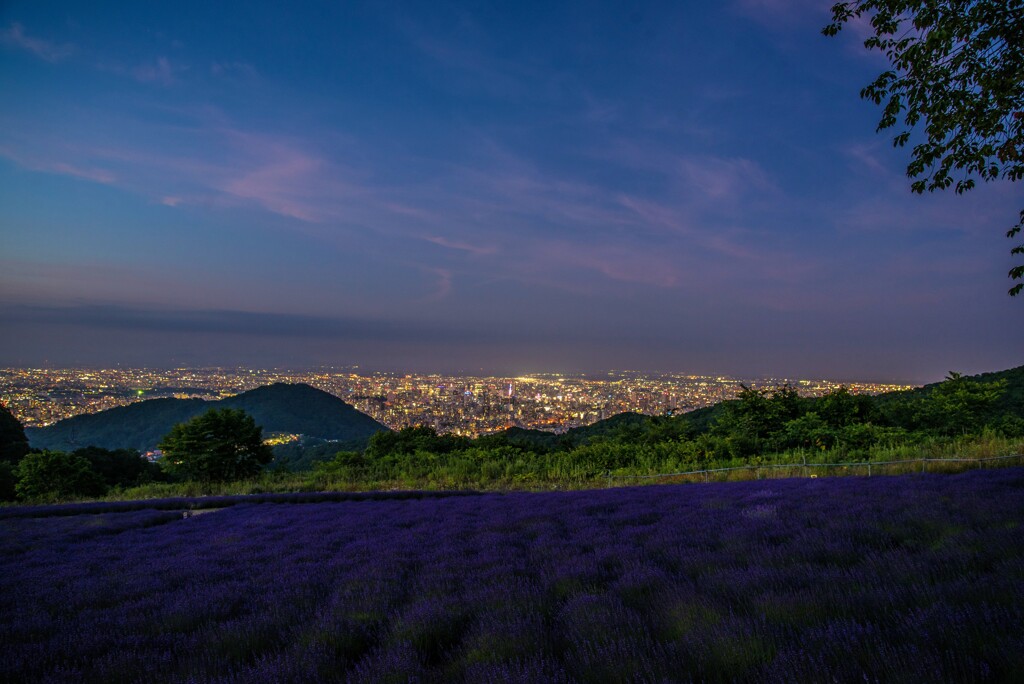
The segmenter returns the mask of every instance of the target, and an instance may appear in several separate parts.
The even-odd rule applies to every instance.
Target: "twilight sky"
[[[928,382],[952,370],[979,372],[1024,364],[1024,299],[1007,297],[1010,241],[1004,238],[1022,204],[1021,186],[995,182],[968,194],[913,196],[903,172],[908,154],[874,131],[880,111],[857,94],[886,63],[863,49],[855,28],[832,40],[819,35],[832,0],[725,0],[711,3],[541,2],[489,3],[298,2],[65,2],[6,0],[0,14],[0,365],[359,365],[380,369],[513,372],[623,369]]]

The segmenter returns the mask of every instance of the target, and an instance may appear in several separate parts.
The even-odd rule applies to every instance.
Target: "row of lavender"
[[[85,514],[120,513],[144,510],[172,510],[176,511],[216,509],[242,504],[273,503],[284,503],[299,504],[352,501],[391,500],[434,498],[477,495],[477,492],[465,490],[400,490],[392,491],[336,492],[296,492],[162,498],[128,501],[99,501],[28,506],[14,506],[0,507],[0,518],[32,518],[74,516]]]
[[[343,681],[592,682],[753,681],[1008,681],[1024,670],[1024,469],[1012,468],[943,476],[795,480],[560,493],[283,505],[241,505],[193,518],[157,511],[0,521],[0,681],[276,682]]]

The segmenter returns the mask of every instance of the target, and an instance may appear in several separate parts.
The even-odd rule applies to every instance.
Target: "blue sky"
[[[1021,187],[995,182],[964,196],[910,194],[905,152],[874,131],[879,111],[857,94],[886,64],[860,47],[859,26],[832,40],[820,35],[830,1],[745,0],[717,3],[350,3],[67,3],[14,1],[0,8],[0,364],[277,365],[361,364],[365,368],[513,372],[630,369],[930,381],[950,370],[991,371],[1024,363],[1024,301],[1007,297],[1010,242],[1003,237],[1021,207]]]

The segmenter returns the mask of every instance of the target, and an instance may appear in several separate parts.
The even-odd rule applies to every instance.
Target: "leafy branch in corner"
[[[868,16],[872,33],[864,42],[864,47],[884,53],[892,66],[861,91],[861,96],[884,108],[877,130],[900,128],[893,140],[895,146],[904,147],[911,143],[911,134],[916,131],[906,175],[913,179],[911,187],[915,193],[953,188],[959,195],[975,187],[976,179],[1017,181],[1024,178],[1024,0],[857,0],[837,3],[832,8],[832,22],[823,29],[824,35],[835,36],[848,23]],[[1016,225],[1007,231],[1007,238],[1016,238],[1024,228],[1024,209]],[[1008,272],[1011,280],[1024,281],[1024,265],[1017,265]],[[1024,282],[1018,282],[1008,291],[1013,296],[1024,290]],[[1024,255],[1024,242],[1011,248],[1011,255]]]

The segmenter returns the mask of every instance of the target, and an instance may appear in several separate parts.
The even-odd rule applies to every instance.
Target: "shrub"
[[[102,481],[92,468],[88,460],[75,454],[53,451],[45,451],[27,454],[19,463],[17,471],[19,478],[15,488],[17,496],[24,499],[65,499],[86,496],[100,496],[106,491]]]

